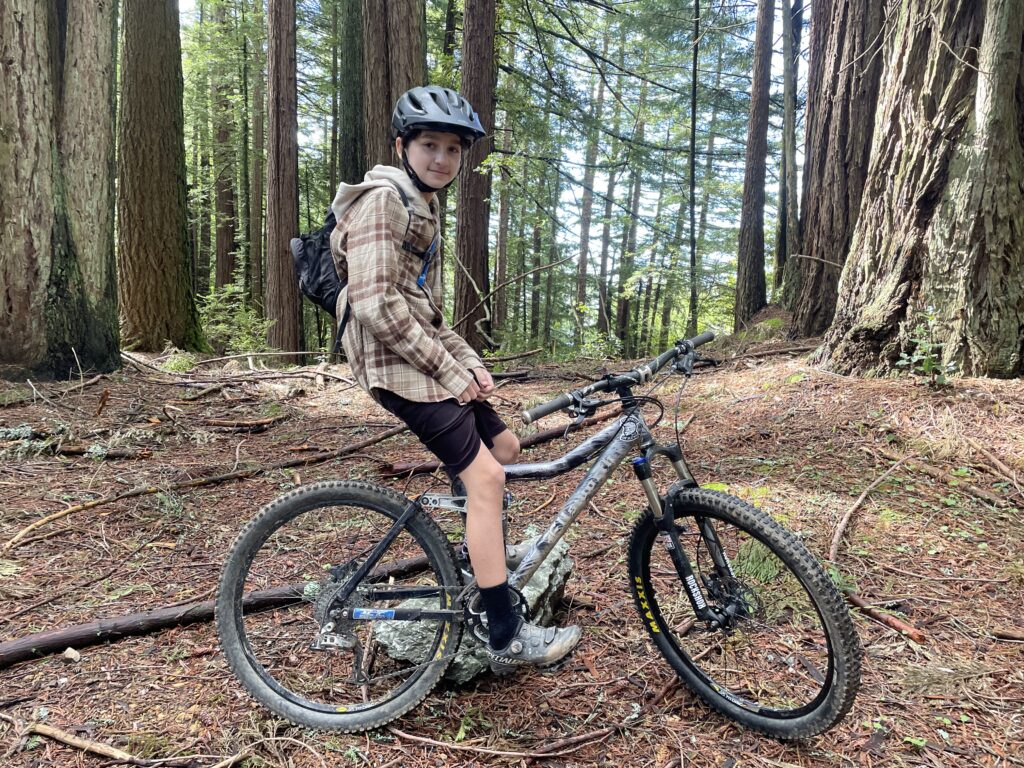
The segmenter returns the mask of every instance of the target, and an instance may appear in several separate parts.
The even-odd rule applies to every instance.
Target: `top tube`
[[[618,417],[613,423],[570,450],[562,456],[547,462],[518,463],[504,466],[506,480],[549,479],[569,472],[596,457],[612,440],[622,427],[625,419],[629,416],[633,409]]]

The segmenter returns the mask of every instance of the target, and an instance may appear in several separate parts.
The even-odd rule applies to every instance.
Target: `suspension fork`
[[[652,445],[646,450],[644,455],[633,460],[632,464],[634,472],[643,487],[653,514],[655,524],[661,535],[667,537],[667,546],[676,571],[684,585],[689,600],[697,618],[717,628],[723,625],[728,617],[718,609],[708,605],[691,563],[679,539],[679,533],[675,524],[675,495],[682,489],[696,487],[696,483],[688,471],[678,446],[666,446]],[[658,455],[667,455],[681,479],[672,486],[664,499],[659,495],[652,477],[651,459]],[[716,534],[705,518],[696,518],[703,538],[713,537],[716,544],[714,549],[720,557],[721,551]]]

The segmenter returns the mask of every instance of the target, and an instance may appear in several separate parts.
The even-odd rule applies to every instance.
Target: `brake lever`
[[[687,377],[689,377],[693,374],[694,363],[698,356],[692,349],[691,351],[676,360],[673,367],[676,372],[681,373]]]

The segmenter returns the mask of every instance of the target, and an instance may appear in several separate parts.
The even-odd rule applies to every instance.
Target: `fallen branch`
[[[504,362],[530,357],[540,353],[544,348],[537,348],[535,349],[516,354],[497,357],[488,357],[484,360],[485,364]]]
[[[526,449],[564,436],[570,432],[609,420],[618,415],[619,411],[611,411],[585,419],[581,425],[570,424],[552,428],[534,433],[520,439],[520,448]],[[381,467],[380,471],[383,477],[399,476],[411,473],[430,473],[435,471],[440,467],[440,463],[435,461],[407,462],[395,462]]]
[[[997,472],[1001,473],[1005,479],[1012,483],[1019,493],[1024,495],[1024,491],[1018,483],[1016,472],[999,459],[996,455],[970,437],[966,437],[965,440],[970,446],[983,455],[992,463]]]
[[[835,531],[831,544],[828,557],[830,561],[835,562],[838,556],[838,552],[841,540],[854,513],[865,500],[872,490],[876,488],[903,463],[915,456],[898,459],[892,466],[876,479],[866,488],[839,522]]]
[[[856,607],[866,616],[892,629],[918,643],[922,644],[926,642],[926,636],[924,632],[912,626],[889,614],[878,611],[857,594],[849,590],[843,590],[844,595],[848,602]]]
[[[211,621],[214,617],[215,600],[211,599],[98,620],[68,627],[36,633],[20,638],[0,643],[0,670],[19,662],[61,652],[69,647],[78,649],[125,637],[143,635],[169,628]],[[285,607],[302,601],[304,584],[290,584],[250,593],[243,598],[243,612],[252,612]],[[417,573],[428,566],[426,555],[397,561],[373,571],[369,578],[375,581]]]
[[[31,532],[53,521],[77,512],[107,504],[123,499],[220,483],[232,480],[242,479],[277,470],[314,464],[354,453],[405,431],[405,425],[393,428],[366,440],[332,451],[325,451],[305,457],[277,463],[269,466],[235,471],[212,477],[199,478],[162,487],[150,486],[137,487],[112,496],[103,497],[58,511],[35,521],[21,530],[0,548],[0,552],[5,553],[11,550]]]
[[[290,414],[283,414],[278,416],[263,419],[251,420],[234,420],[210,419],[200,422],[201,425],[213,427],[229,431],[243,431],[254,433],[266,431],[272,425],[290,418]]]
[[[138,758],[128,753],[106,744],[82,738],[42,723],[24,723],[23,734],[37,734],[60,742],[76,748],[96,754],[121,762],[138,763]],[[17,728],[21,725],[16,719],[6,715],[0,714],[0,718],[12,724]]]
[[[1009,502],[1005,498],[985,489],[969,484],[963,483],[961,479],[956,477],[945,471],[916,459],[912,462],[907,460],[908,468],[920,471],[948,485],[952,484],[959,490],[963,490],[998,507],[1006,507]],[[879,453],[886,458],[892,460],[896,460],[900,457],[880,449]]]
[[[750,358],[755,358],[794,353],[799,353],[812,351],[818,348],[819,344],[804,345],[779,349],[762,350],[762,351],[739,354],[728,358],[728,361]]]

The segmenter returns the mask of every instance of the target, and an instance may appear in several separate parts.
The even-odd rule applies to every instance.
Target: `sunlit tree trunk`
[[[191,286],[191,260],[187,223],[182,71],[177,0],[164,0],[157,5],[141,0],[125,0],[119,136],[118,213],[118,261],[122,330],[127,347],[160,352],[168,342],[182,349],[197,349],[203,344]]]
[[[1015,0],[992,0],[984,4],[964,4],[946,0],[910,0],[894,8],[890,20],[868,174],[857,224],[841,281],[835,320],[825,339],[823,358],[834,371],[880,373],[891,369],[901,354],[917,348],[970,375],[1019,376],[1024,370],[1024,157],[1024,113],[1021,109],[1024,16]]]
[[[301,323],[299,293],[288,242],[298,230],[298,156],[297,133],[296,44],[296,0],[270,0],[268,18],[268,137],[267,172],[267,264],[266,317],[274,322],[268,333],[269,346],[285,351],[300,351]]]
[[[793,334],[799,336],[821,335],[828,327],[834,315],[839,279],[857,220],[867,174],[883,60],[881,49],[885,4],[863,0],[831,1],[814,8],[811,22],[806,141],[801,229],[803,234],[802,256],[786,270],[786,296],[793,313]]]

